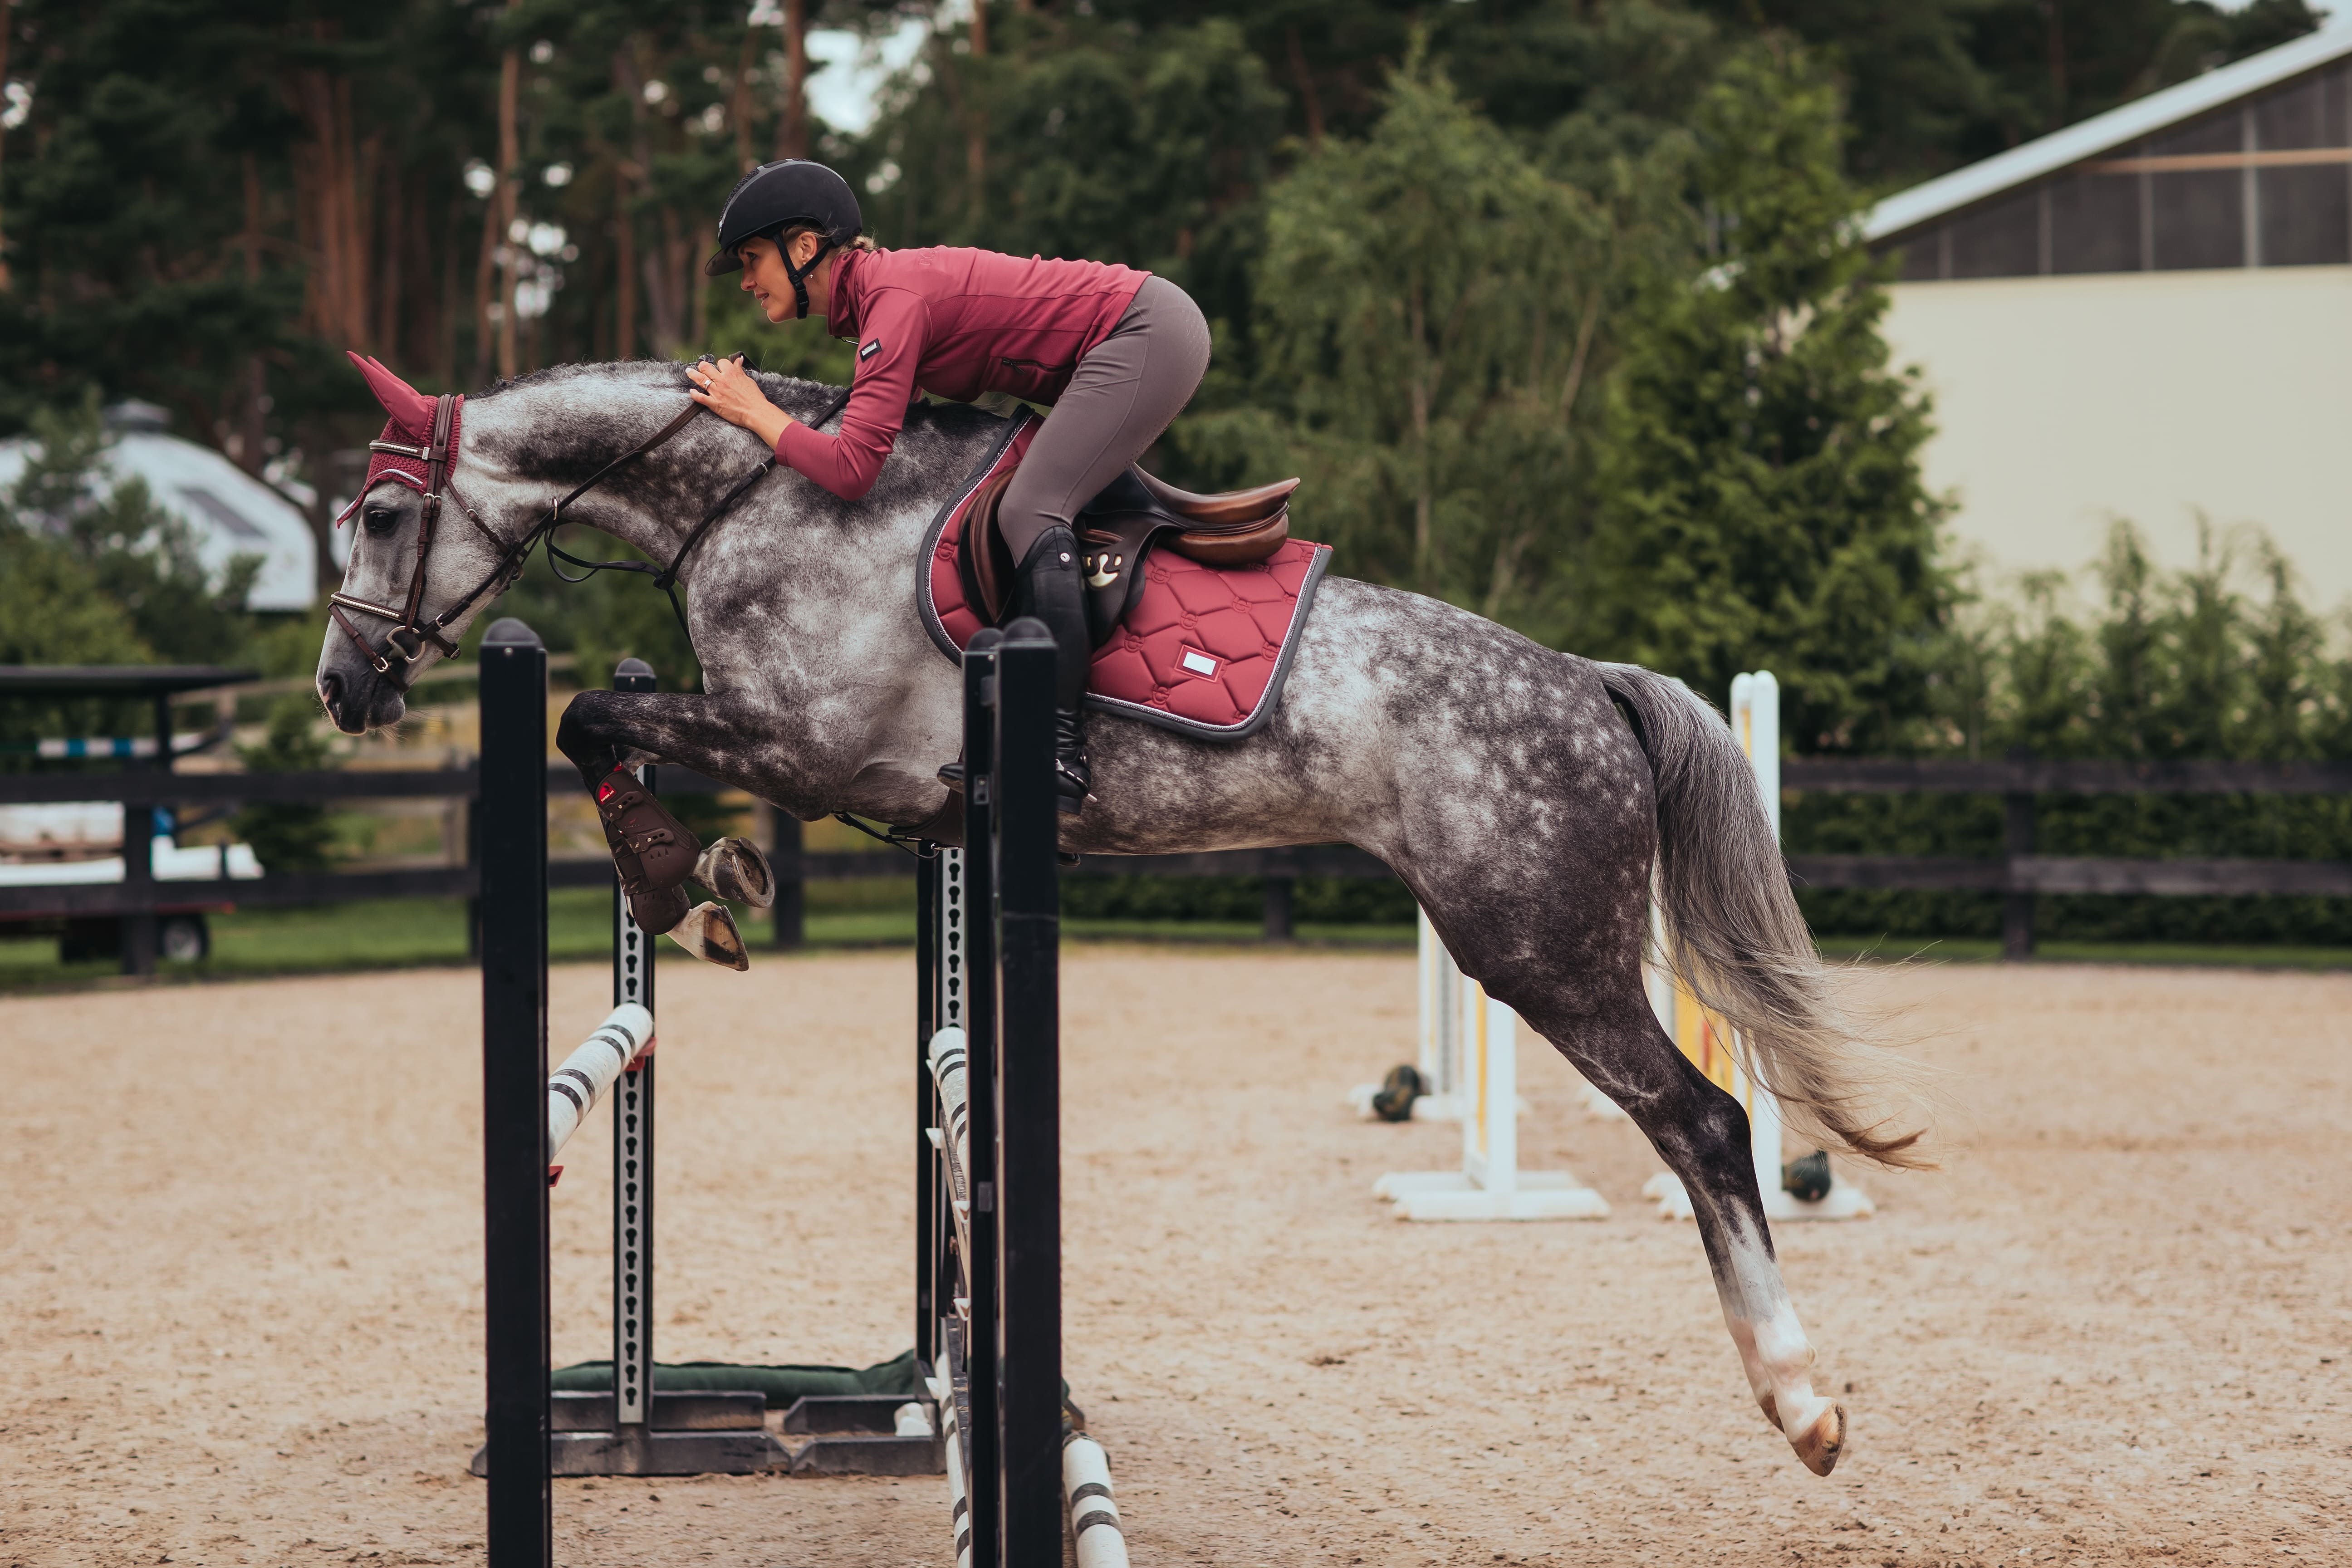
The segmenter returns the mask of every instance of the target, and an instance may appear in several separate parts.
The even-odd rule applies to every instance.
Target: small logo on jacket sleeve
[[[879,338],[866,342],[859,350],[857,357],[862,362],[870,358],[880,352],[882,346]]]

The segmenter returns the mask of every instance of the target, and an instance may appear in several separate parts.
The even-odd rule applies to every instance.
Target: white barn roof
[[[101,461],[115,483],[135,476],[144,479],[155,504],[185,521],[193,530],[201,561],[215,573],[226,568],[236,555],[259,556],[263,565],[246,600],[248,610],[295,611],[310,609],[316,598],[316,540],[303,513],[287,499],[214,449],[164,433],[163,411],[132,403],[110,411],[109,422],[116,433]],[[20,437],[0,442],[0,488],[14,484],[26,464],[26,440]]]
[[[1865,237],[1874,244],[2243,98],[2352,53],[2352,21],[2346,21],[2215,69],[1886,198],[1874,208],[1865,222]]]

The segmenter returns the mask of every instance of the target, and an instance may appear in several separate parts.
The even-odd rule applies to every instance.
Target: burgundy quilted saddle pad
[[[1291,539],[1265,562],[1234,567],[1213,567],[1158,548],[1144,563],[1145,582],[1122,623],[1095,652],[1087,705],[1093,710],[1118,714],[1209,740],[1237,740],[1255,732],[1274,712],[1317,588],[1331,556],[1330,547]],[[1043,421],[1024,414],[934,519],[918,568],[917,599],[927,629],[944,655],[955,658],[983,624],[966,598],[956,560],[961,530],[972,495],[987,479],[1018,463]]]

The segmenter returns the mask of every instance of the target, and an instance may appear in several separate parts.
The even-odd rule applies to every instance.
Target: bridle
[[[485,597],[503,591],[523,571],[532,549],[544,538],[551,560],[585,568],[577,578],[555,572],[566,583],[581,583],[600,570],[629,571],[651,576],[667,595],[682,631],[692,639],[674,589],[679,569],[710,527],[777,464],[772,453],[728,489],[697,523],[667,567],[634,561],[588,561],[562,550],[552,536],[564,521],[562,511],[612,475],[664,445],[688,425],[706,405],[692,402],[662,428],[578,484],[511,544],[502,540],[456,491],[449,474],[455,457],[452,437],[459,397],[446,394],[436,399],[428,445],[421,448],[381,439],[370,443],[369,450],[424,462],[426,468],[414,570],[404,605],[382,604],[338,591],[330,595],[330,615],[381,676],[391,677],[394,664],[413,665],[428,642],[448,658],[460,651],[447,629]],[[470,591],[428,621],[422,618],[428,563],[445,499],[452,502],[500,554],[499,561]],[[346,610],[394,622],[381,650],[360,631]],[[845,405],[850,392],[845,388],[809,425],[821,427]]]

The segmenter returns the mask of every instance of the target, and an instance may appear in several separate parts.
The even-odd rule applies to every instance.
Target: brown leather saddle
[[[1270,557],[1288,538],[1288,499],[1301,481],[1295,478],[1233,493],[1198,494],[1177,489],[1131,465],[1082,510],[1076,521],[1081,549],[1090,633],[1097,647],[1109,638],[1143,583],[1142,564],[1151,550],[1163,545],[1192,560],[1217,566],[1249,564]],[[985,480],[968,507],[958,543],[958,566],[968,602],[991,626],[1008,620],[1018,567],[998,529],[998,506],[1016,468],[1008,468]]]

